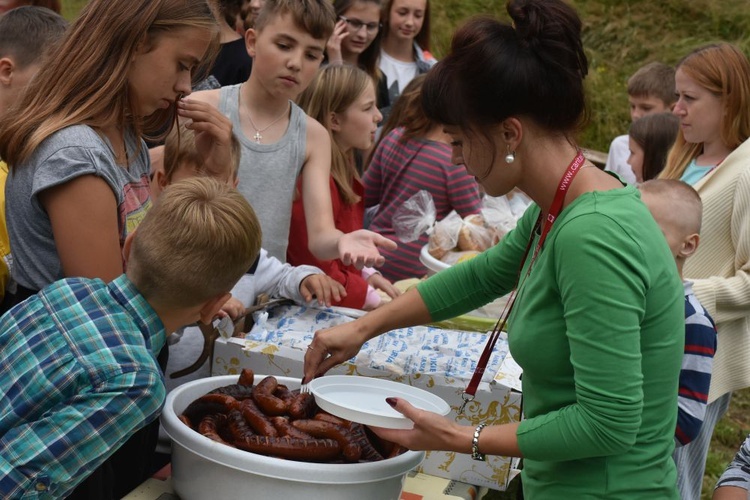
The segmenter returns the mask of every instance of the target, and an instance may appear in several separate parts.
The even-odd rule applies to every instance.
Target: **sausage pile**
[[[319,409],[312,395],[289,390],[286,386],[279,384],[275,377],[269,376],[254,385],[254,373],[244,368],[237,383],[216,389],[192,402],[178,418],[194,430],[211,439],[229,446],[264,455],[307,462],[342,463],[373,462],[396,456],[406,451],[402,447],[380,439],[363,425],[336,417]]]

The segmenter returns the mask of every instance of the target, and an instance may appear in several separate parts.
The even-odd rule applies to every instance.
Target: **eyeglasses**
[[[359,31],[363,27],[365,27],[367,32],[371,34],[376,33],[381,27],[381,23],[365,23],[359,20],[355,19],[350,19],[343,16],[339,16],[340,19],[346,22],[351,29],[355,32]]]

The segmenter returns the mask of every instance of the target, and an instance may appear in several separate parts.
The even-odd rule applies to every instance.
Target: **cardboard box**
[[[421,326],[389,332],[366,343],[357,357],[330,370],[328,374],[343,374],[385,378],[425,389],[443,398],[453,408],[448,417],[461,424],[475,426],[483,422],[489,425],[514,422],[520,420],[520,369],[508,353],[507,340],[503,337],[498,341],[474,400],[466,405],[464,415],[457,414],[462,402],[462,393],[471,377],[487,338],[486,334]],[[246,339],[217,339],[212,364],[212,375],[238,374],[242,368],[250,368],[259,374],[302,378],[304,352],[317,330],[350,321],[349,317],[326,310],[309,309],[302,306],[287,306],[273,310],[270,317],[261,317]],[[485,462],[473,461],[469,455],[450,452],[429,452],[419,471],[425,474],[504,491],[515,474],[516,459],[492,456]]]

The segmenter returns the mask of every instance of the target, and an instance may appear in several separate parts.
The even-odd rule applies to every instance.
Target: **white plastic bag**
[[[429,234],[436,220],[436,208],[431,194],[425,190],[421,190],[408,199],[399,207],[395,211],[392,217],[392,227],[397,238],[404,243],[408,243],[417,240],[422,234],[427,233]]]

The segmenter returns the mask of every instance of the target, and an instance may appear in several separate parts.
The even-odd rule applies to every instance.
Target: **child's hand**
[[[316,298],[319,305],[329,307],[332,302],[340,302],[343,297],[346,297],[347,293],[343,285],[324,274],[313,274],[304,278],[300,284],[300,291],[306,303]]]
[[[339,20],[335,25],[333,33],[329,38],[326,45],[326,52],[329,64],[339,64],[343,63],[343,60],[341,48],[341,43],[343,39],[349,35],[347,28],[347,22],[343,20]]]
[[[211,177],[223,177],[227,179],[231,179],[232,159],[232,122],[213,106],[207,103],[184,98],[178,101],[177,106],[179,116],[184,120],[186,127],[194,132],[196,149],[203,160],[203,167]]]
[[[221,308],[218,314],[220,318],[221,317],[229,316],[233,321],[244,312],[245,308],[242,302],[234,297],[230,297],[224,304]]]
[[[371,231],[363,229],[343,234],[339,239],[338,243],[339,257],[345,265],[353,265],[359,269],[366,267],[376,267],[382,265],[386,259],[379,253],[378,248],[393,250],[397,249],[397,244],[391,240]]]
[[[379,273],[376,272],[370,276],[367,280],[368,284],[372,286],[376,289],[381,290],[387,294],[391,299],[398,297],[402,292],[397,288],[387,279]]]

